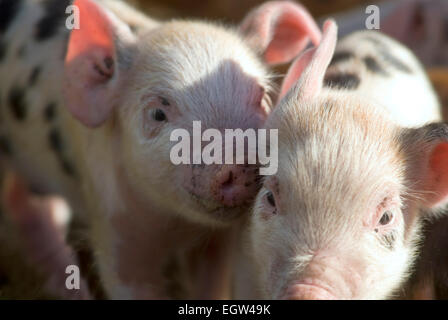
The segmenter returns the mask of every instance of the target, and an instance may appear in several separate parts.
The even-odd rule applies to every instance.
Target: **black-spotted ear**
[[[448,203],[448,124],[444,123],[434,123],[418,128],[404,129],[401,138],[401,142],[407,162],[407,176],[411,185],[412,190],[417,191],[419,197],[422,201],[421,206],[428,209],[439,209],[445,207]]]
[[[321,38],[321,33],[316,23],[310,14],[302,5],[288,1],[273,1],[267,2],[251,11],[244,20],[239,29],[251,45],[262,51],[265,61],[270,64],[277,64],[289,62],[305,49],[310,39],[314,45],[318,44]]]

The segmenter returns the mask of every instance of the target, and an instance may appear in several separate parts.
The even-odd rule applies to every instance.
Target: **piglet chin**
[[[313,284],[299,283],[295,283],[286,290],[286,294],[284,295],[283,300],[334,300],[339,299],[333,294],[328,289],[318,285]]]

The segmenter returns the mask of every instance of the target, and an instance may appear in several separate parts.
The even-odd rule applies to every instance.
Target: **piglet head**
[[[159,207],[170,209],[198,221],[214,223],[238,216],[254,197],[258,189],[256,162],[246,160],[248,151],[244,149],[242,162],[225,161],[226,152],[224,135],[227,129],[255,129],[261,126],[270,110],[270,76],[264,65],[288,61],[300,52],[309,40],[318,41],[320,34],[314,23],[303,8],[292,3],[278,2],[269,3],[250,14],[238,31],[199,22],[177,21],[160,24],[134,35],[128,26],[111,13],[89,0],[79,0],[74,3],[80,7],[80,29],[71,31],[66,60],[65,94],[68,107],[73,116],[86,126],[110,135],[115,141],[116,156],[134,193]],[[207,163],[195,156],[195,146],[201,152],[208,146],[208,142],[217,144],[213,154],[222,151],[221,162]],[[185,159],[181,163],[172,159],[173,152]],[[175,151],[179,142],[183,142],[184,149]],[[216,141],[218,134],[224,139]]]
[[[448,129],[446,124],[433,124],[420,128],[402,128],[393,123],[381,109],[346,93],[322,89],[322,79],[333,54],[336,37],[336,27],[333,22],[326,22],[322,44],[305,54],[295,62],[285,80],[283,89],[285,93],[278,107],[270,115],[265,127],[279,129],[278,145],[279,167],[277,174],[267,177],[256,199],[250,225],[249,240],[261,291],[266,298],[301,299],[380,299],[390,297],[405,277],[413,261],[421,218],[444,206],[448,201]]]

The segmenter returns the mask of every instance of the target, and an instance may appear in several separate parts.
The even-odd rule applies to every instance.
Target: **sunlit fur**
[[[186,176],[182,166],[174,166],[170,160],[170,133],[173,129],[184,128],[190,131],[193,120],[201,120],[203,128],[256,128],[260,126],[270,105],[271,76],[256,51],[245,43],[244,35],[234,28],[212,23],[186,20],[161,23],[145,16],[119,1],[97,0],[97,4],[106,11],[116,35],[117,62],[115,70],[123,83],[114,93],[114,109],[106,122],[94,130],[86,127],[74,118],[63,103],[62,86],[64,75],[64,57],[69,31],[62,26],[57,34],[47,41],[38,43],[31,41],[36,24],[45,14],[40,1],[23,1],[23,8],[16,20],[0,38],[8,43],[8,51],[0,68],[0,83],[5,120],[0,133],[9,134],[16,147],[13,160],[14,168],[39,191],[63,193],[74,207],[74,212],[89,219],[90,233],[104,286],[111,297],[131,297],[131,289],[121,283],[117,275],[117,248],[120,243],[110,221],[119,214],[129,216],[128,221],[133,222],[142,216],[154,218],[150,222],[135,223],[151,235],[165,227],[168,220],[177,226],[175,235],[191,226],[190,222],[199,223],[203,229],[195,234],[198,238],[218,225],[222,225],[227,213],[240,212],[242,208],[225,208],[209,198],[198,199],[185,190],[182,179]],[[13,85],[26,86],[32,67],[43,64],[42,74],[34,87],[26,88],[26,101],[30,106],[25,125],[14,119],[3,101]],[[162,124],[149,123],[160,132],[149,139],[145,132],[145,107],[150,95],[168,98],[175,115]],[[70,177],[62,172],[54,152],[49,151],[48,132],[54,127],[61,131],[67,158],[76,166],[77,178]],[[165,258],[184,243],[184,239],[175,243],[164,255],[158,254],[150,265],[159,268]],[[57,105],[57,115],[52,123],[44,122],[44,109],[50,101]],[[26,58],[21,58],[15,53],[25,44],[27,53]],[[140,215],[128,206],[138,204],[145,214]],[[175,237],[166,231],[158,242]],[[185,236],[191,243],[187,241],[190,246],[198,242],[195,237]],[[263,109],[259,101],[263,88],[264,92],[263,102],[267,109]],[[138,265],[132,264],[136,268],[149,268],[146,264]],[[127,24],[131,24],[138,30],[133,33]],[[127,274],[133,276],[133,270],[126,270]],[[158,257],[160,264],[154,262]]]
[[[363,226],[363,219],[391,192],[398,191],[400,195],[405,195],[407,190],[403,182],[404,163],[397,146],[397,128],[374,107],[364,108],[352,98],[349,105],[345,94],[322,95],[317,101],[297,105],[293,103],[282,105],[269,120],[268,128],[283,128],[279,133],[279,170],[278,174],[280,201],[277,215],[266,220],[259,217],[264,209],[262,202],[263,193],[256,200],[251,232],[254,257],[261,274],[266,277],[262,283],[272,283],[266,274],[270,274],[269,265],[264,262],[286,251],[285,259],[291,268],[278,269],[275,275],[280,280],[272,287],[260,288],[265,296],[281,298],[285,286],[302,272],[315,252],[322,251],[341,257],[348,266],[355,266],[349,275],[341,274],[348,286],[356,278],[362,279],[362,284],[351,289],[345,298],[375,298],[387,296],[402,281],[413,251],[404,242],[404,224],[400,225],[393,250],[389,250],[382,245],[374,231]]]
[[[254,54],[234,32],[210,24],[178,21],[169,23],[143,36],[136,56],[135,71],[129,81],[129,89],[127,95],[123,97],[123,107],[120,112],[123,134],[122,146],[127,157],[127,172],[136,189],[147,194],[161,205],[194,220],[207,221],[209,216],[200,214],[206,209],[181,188],[183,176],[181,172],[183,166],[176,166],[171,163],[169,154],[172,146],[177,142],[170,142],[170,135],[173,129],[184,128],[191,132],[193,121],[201,121],[202,129],[211,128],[219,129],[260,127],[263,119],[263,110],[256,106],[256,100],[261,88],[271,90],[266,71]],[[161,96],[169,100],[175,116],[167,121],[153,139],[148,139],[144,134],[145,119],[141,110],[145,107],[145,96]],[[202,203],[208,208],[215,208],[213,203]],[[168,193],[173,201],[166,202]]]
[[[244,233],[235,284],[236,298],[285,298],[286,288],[309,277],[329,286],[337,299],[381,299],[393,297],[402,282],[409,275],[420,238],[420,211],[424,194],[418,187],[419,178],[427,171],[421,169],[431,146],[430,139],[424,129],[405,129],[440,120],[439,105],[434,93],[418,62],[409,51],[392,40],[373,32],[360,32],[341,40],[336,50],[350,50],[356,57],[330,67],[327,72],[351,71],[359,75],[362,82],[357,90],[340,90],[325,88],[311,99],[300,98],[300,85],[292,89],[269,116],[266,128],[279,128],[279,170],[275,176],[265,178],[264,187],[257,196],[247,228]],[[412,68],[412,74],[404,74],[387,67],[388,77],[373,76],[360,61],[367,54],[380,60],[372,43],[363,40],[367,35],[387,45],[392,54],[396,54]],[[393,230],[395,238],[391,246],[366,222],[372,216],[380,203],[387,197],[395,199],[394,214],[398,221]],[[275,209],[265,200],[268,190],[277,195]]]

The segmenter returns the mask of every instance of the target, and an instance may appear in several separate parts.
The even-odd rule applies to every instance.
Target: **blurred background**
[[[214,20],[219,20],[232,23],[236,23],[240,22],[248,11],[252,8],[264,2],[263,0],[131,0],[130,3],[133,3],[143,9],[149,14],[163,18],[179,17],[186,18],[186,17],[203,18]],[[360,0],[302,0],[300,1],[310,12],[316,18],[331,14],[338,13],[361,6],[366,6],[373,3],[385,2],[384,1]]]
[[[448,119],[448,57],[448,0],[385,0],[381,1],[365,0],[302,0],[301,2],[319,22],[327,16],[335,17],[339,25],[340,36],[363,27],[366,17],[365,9],[368,5],[379,4],[381,17],[381,30],[402,42],[412,49],[426,67],[444,107],[445,120]],[[427,223],[425,230],[427,236],[419,262],[413,276],[401,293],[402,298],[448,298],[448,249],[448,218],[436,223]],[[175,18],[197,18],[222,22],[228,24],[238,24],[250,10],[266,1],[260,0],[128,0],[128,2],[140,8],[149,15],[160,20]],[[0,299],[21,299],[50,298],[42,288],[42,284],[38,274],[24,262],[23,258],[18,254],[20,245],[17,239],[10,235],[5,222],[0,213]],[[93,271],[90,284],[94,287],[99,287]],[[276,69],[279,74],[283,74],[288,66],[282,66]],[[85,253],[85,264],[89,265],[89,255]],[[102,297],[100,288],[96,289],[97,297]]]

